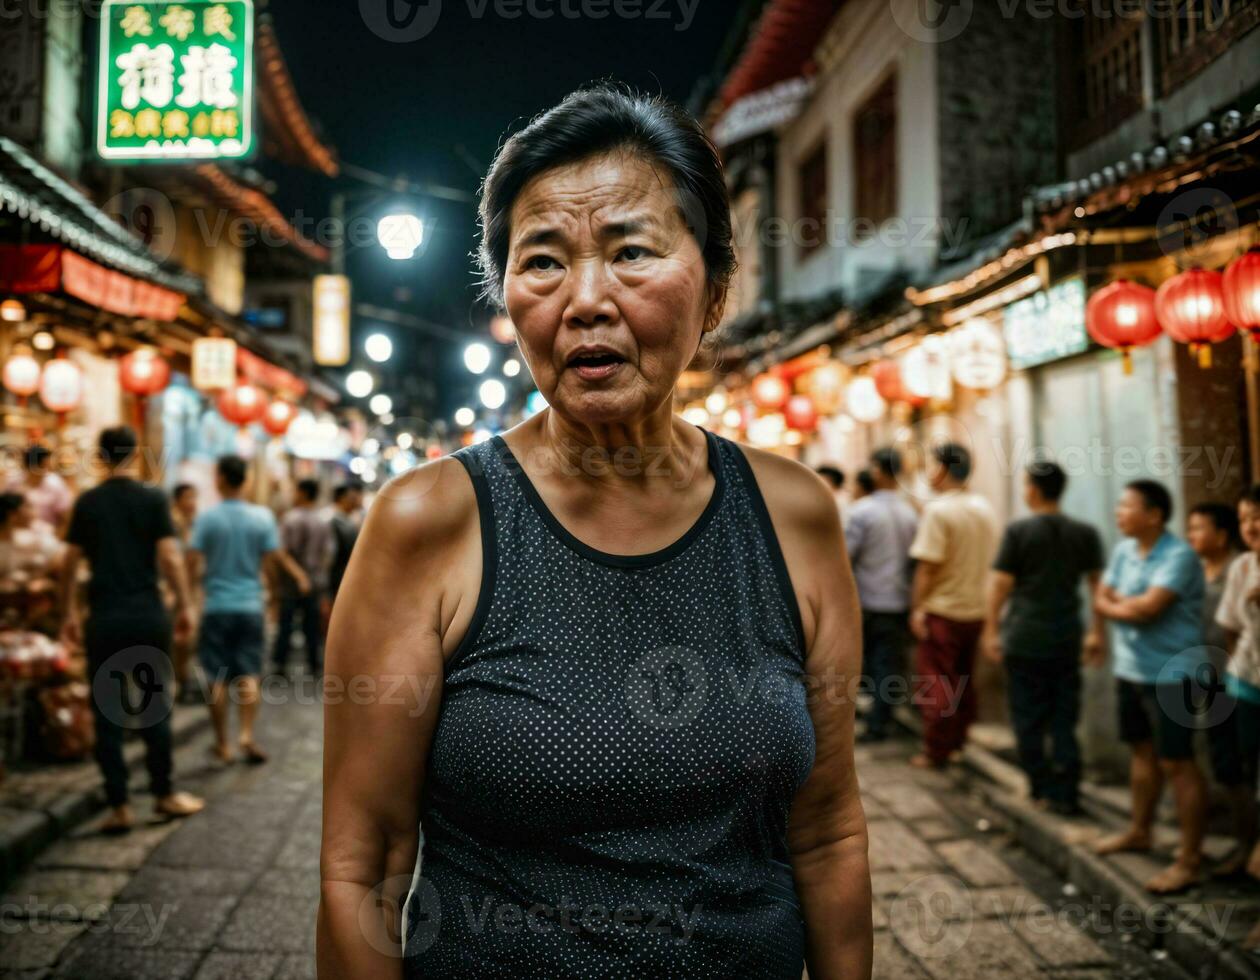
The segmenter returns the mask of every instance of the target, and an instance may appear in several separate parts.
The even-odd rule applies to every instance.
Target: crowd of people
[[[1151,850],[1153,826],[1165,783],[1172,789],[1180,837],[1173,863],[1146,883],[1151,893],[1177,893],[1201,880],[1209,796],[1202,756],[1228,803],[1236,848],[1211,871],[1217,875],[1260,875],[1257,827],[1257,774],[1260,753],[1260,484],[1247,490],[1235,504],[1200,503],[1188,514],[1184,537],[1172,531],[1173,503],[1169,489],[1154,480],[1133,480],[1116,503],[1115,520],[1121,539],[1108,558],[1098,530],[1060,510],[1069,476],[1051,459],[1033,459],[1024,472],[1023,498],[1029,513],[1002,529],[990,502],[968,488],[973,462],[966,447],[948,442],[933,449],[926,474],[931,493],[924,498],[902,492],[902,458],[892,447],[875,451],[847,494],[845,475],[833,467],[819,467],[837,495],[863,612],[863,686],[868,702],[859,743],[885,740],[896,703],[914,703],[922,716],[923,747],[910,761],[917,767],[941,768],[958,759],[977,711],[973,673],[978,655],[1003,665],[1016,751],[1034,806],[1071,817],[1085,816],[1081,803],[1082,756],[1076,730],[1081,711],[1083,670],[1109,667],[1115,682],[1118,737],[1130,748],[1131,820],[1124,832],[1097,841],[1098,854]],[[913,643],[913,663],[907,667],[904,656]]]
[[[121,833],[133,825],[123,744],[126,728],[136,728],[146,743],[146,764],[157,813],[179,817],[201,810],[204,801],[173,786],[171,706],[174,699],[208,704],[215,733],[214,754],[220,762],[266,762],[267,754],[254,735],[263,674],[289,675],[294,629],[300,629],[308,674],[319,677],[327,618],[357,536],[364,503],[363,487],[350,481],[335,488],[331,504],[322,507],[318,480],[299,480],[293,504],[279,520],[271,508],[249,502],[250,465],[237,455],[217,459],[214,478],[215,503],[203,508],[197,487],[180,483],[171,494],[138,479],[138,438],[129,426],[103,430],[97,447],[104,478],[77,496],[49,466],[51,452],[39,445],[24,451],[22,473],[0,497],[0,596],[20,597],[24,622],[43,609],[42,627],[85,656],[95,734],[95,756],[103,777],[110,811],[100,830]],[[269,664],[264,661],[268,619],[275,624]],[[239,706],[236,740],[231,739],[230,705]],[[135,721],[137,690],[148,716]]]

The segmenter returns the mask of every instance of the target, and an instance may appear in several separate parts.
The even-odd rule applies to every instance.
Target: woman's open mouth
[[[577,372],[585,380],[597,380],[609,377],[615,373],[624,362],[623,358],[616,354],[608,351],[598,351],[576,355],[570,359],[569,366]]]

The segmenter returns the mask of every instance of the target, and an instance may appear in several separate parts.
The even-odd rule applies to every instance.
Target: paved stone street
[[[219,768],[209,762],[207,736],[191,742],[177,754],[181,785],[210,797],[207,811],[182,823],[145,826],[118,840],[93,835],[89,826],[44,852],[34,867],[7,889],[0,941],[0,977],[63,977],[84,980],[164,978],[312,978],[320,809],[320,711],[308,702],[269,706],[260,733],[273,758],[267,766]],[[909,742],[859,750],[872,837],[871,852],[876,901],[876,978],[955,980],[1043,975],[1061,978],[1178,978],[1184,975],[1136,942],[1111,930],[1110,919],[1014,846],[997,818],[947,775],[919,773],[905,765]],[[147,814],[149,798],[138,796],[138,813]]]

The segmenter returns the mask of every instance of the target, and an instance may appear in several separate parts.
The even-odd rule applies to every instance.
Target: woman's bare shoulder
[[[838,509],[831,491],[825,481],[809,467],[792,459],[774,453],[737,443],[738,448],[746,457],[757,481],[758,486],[775,523],[814,533],[834,523],[838,527]]]
[[[421,465],[391,480],[381,488],[369,510],[363,531],[365,543],[379,549],[382,554],[404,557],[411,561],[439,559],[447,548],[457,544],[477,522],[478,512],[476,496],[470,475],[458,459],[448,456]]]

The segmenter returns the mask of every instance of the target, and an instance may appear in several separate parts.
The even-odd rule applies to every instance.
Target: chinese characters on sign
[[[1085,288],[1082,279],[1074,277],[1012,304],[1004,309],[1003,318],[1007,349],[1011,366],[1019,370],[1085,351],[1090,346],[1085,327]]]
[[[199,390],[220,390],[235,384],[236,374],[237,345],[234,340],[228,338],[206,337],[195,339],[192,348],[192,385]]]
[[[96,128],[99,156],[113,160],[238,158],[249,154],[253,140],[253,0],[218,0],[214,2],[138,3],[133,0],[106,0],[102,11]]]

